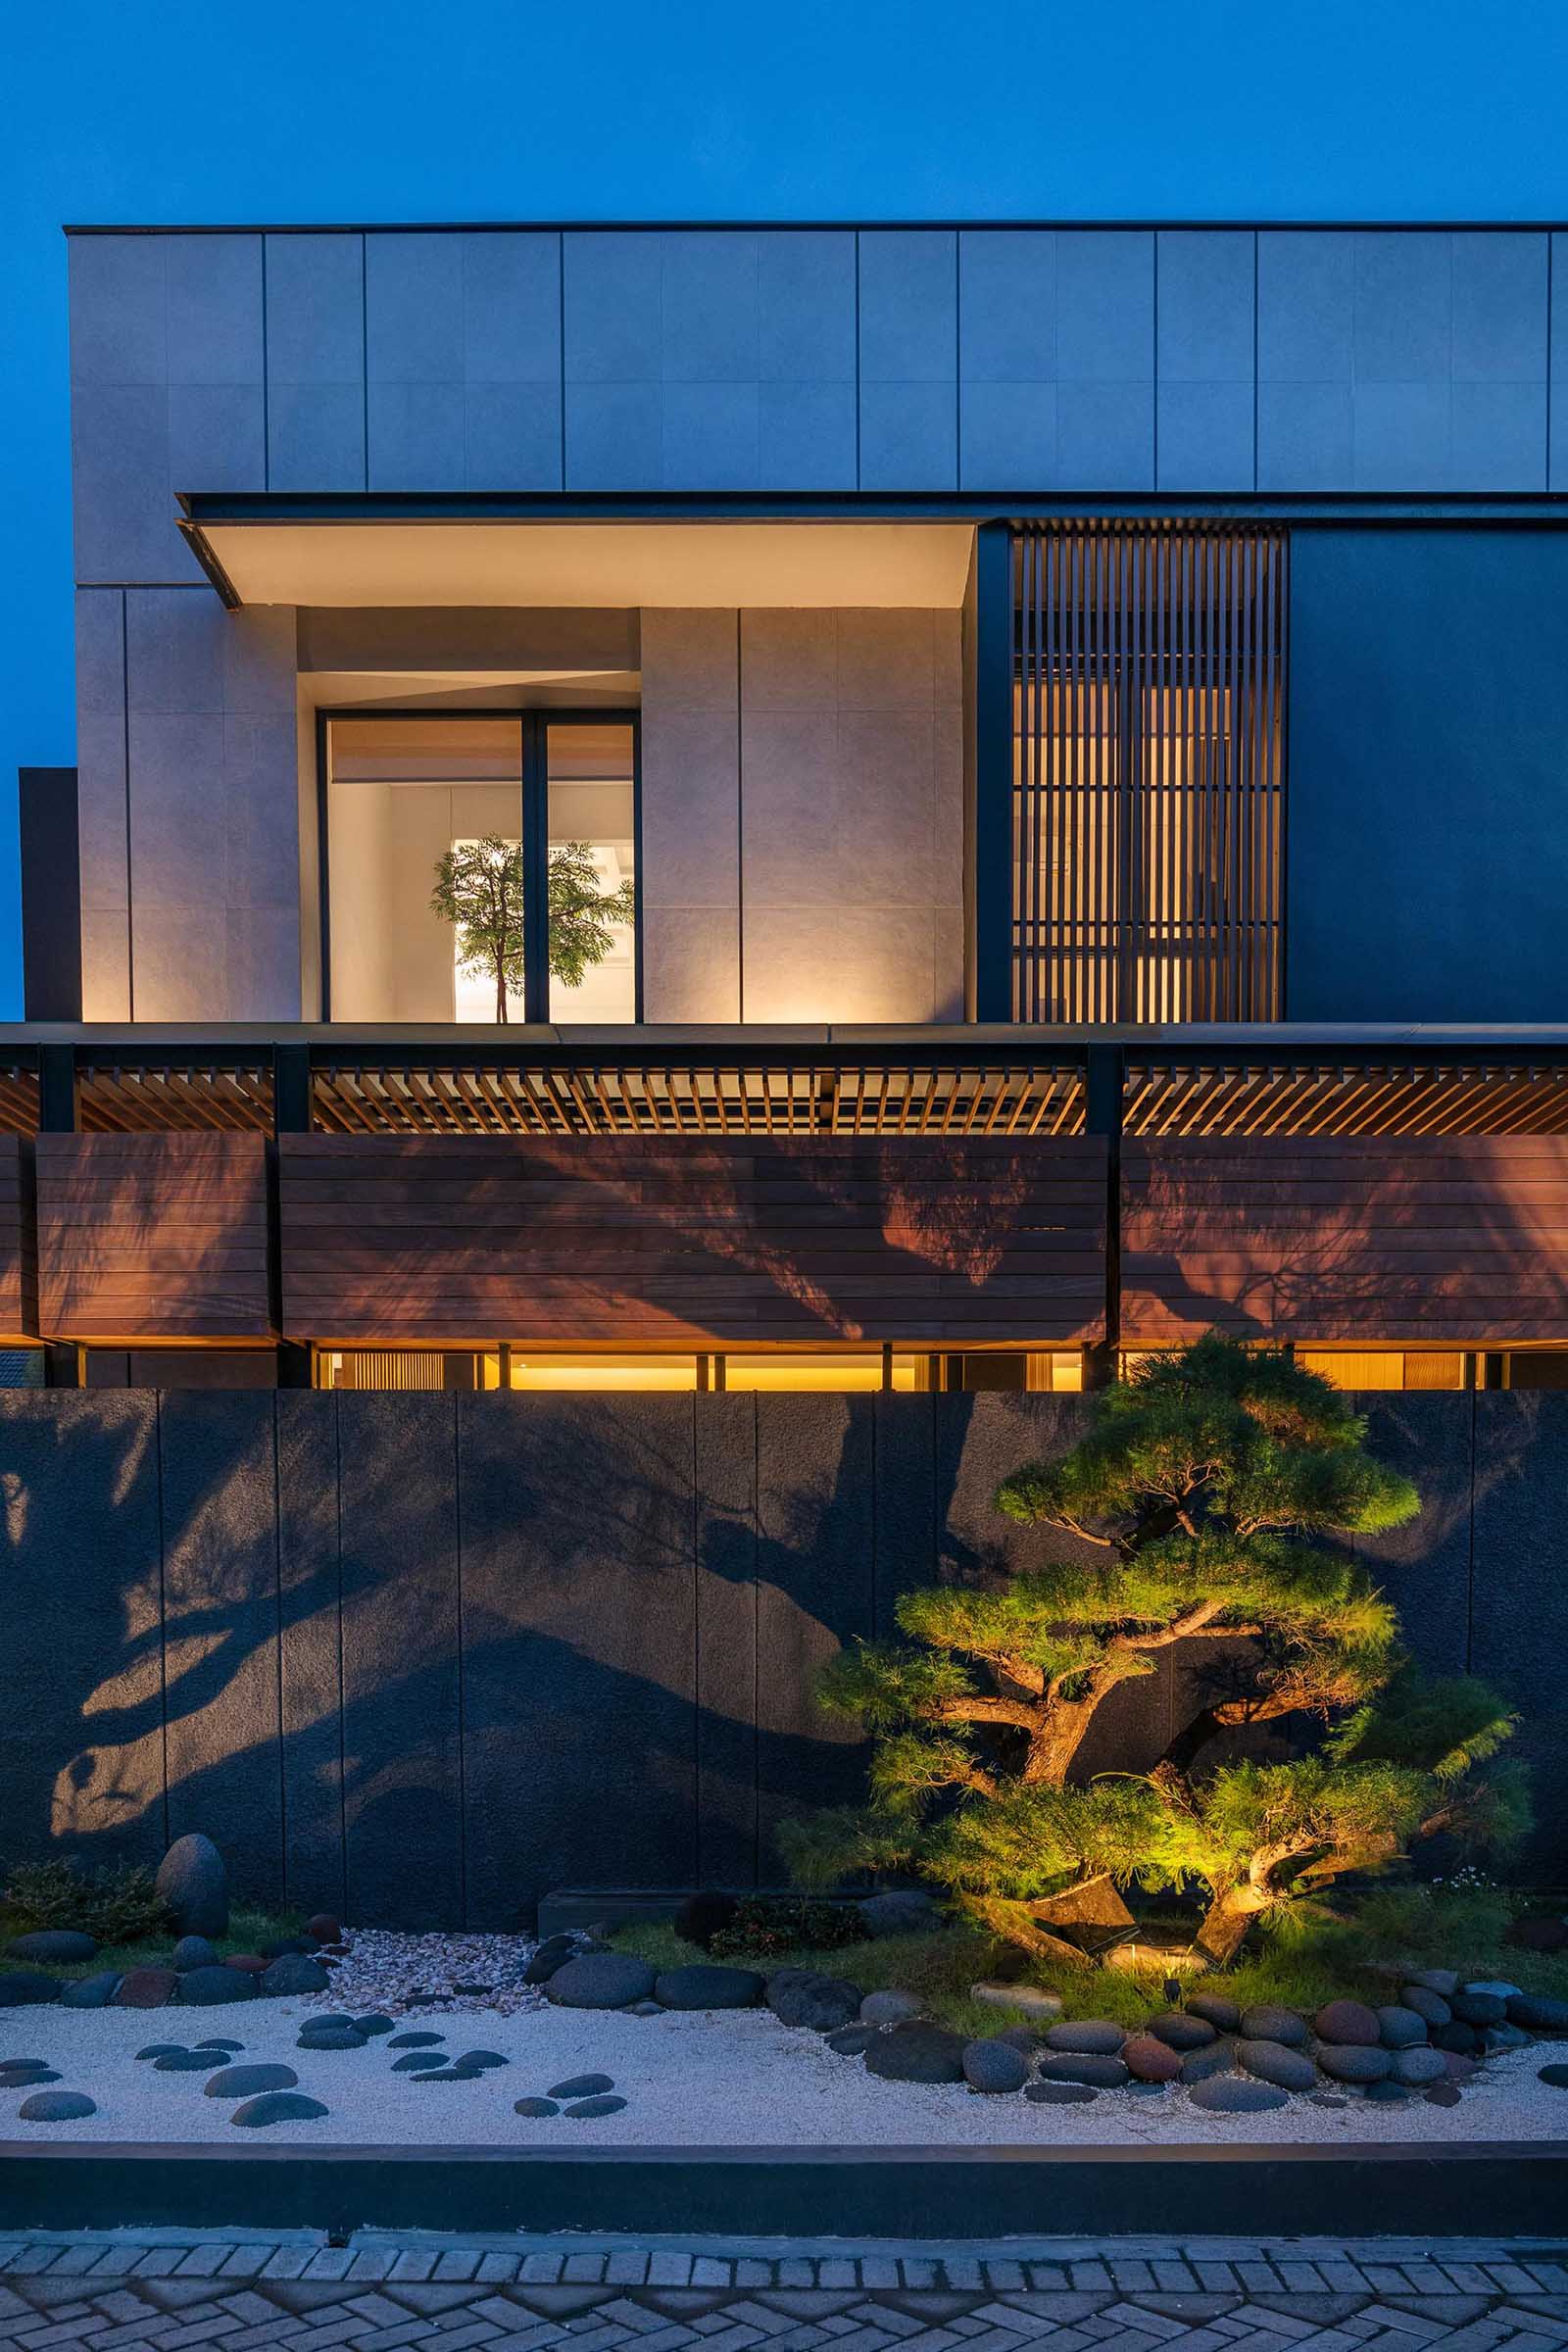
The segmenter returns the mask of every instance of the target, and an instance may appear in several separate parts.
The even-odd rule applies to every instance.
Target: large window
[[[332,715],[324,723],[322,789],[326,1016],[337,1022],[632,1022],[639,1016],[636,937],[637,730],[632,715],[489,713]]]
[[[1022,527],[1014,540],[1013,1012],[1018,1020],[1072,1023],[1263,1020],[1282,1018],[1283,793],[1282,713],[1286,541],[1280,532],[1104,524]]]

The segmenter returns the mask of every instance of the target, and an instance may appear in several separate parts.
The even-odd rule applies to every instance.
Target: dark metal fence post
[[[71,1134],[78,1128],[78,1088],[75,1048],[72,1043],[43,1043],[38,1046],[38,1126],[40,1134]],[[78,1389],[84,1385],[82,1349],[74,1343],[48,1339],[44,1344],[46,1387]]]
[[[1012,866],[1013,857],[1013,540],[1006,521],[980,523],[975,538],[973,662],[973,823],[974,1017],[980,1022],[1010,1022],[1014,1017]]]
[[[269,1278],[271,1318],[279,1337],[277,1348],[277,1385],[281,1388],[309,1388],[312,1384],[312,1361],[310,1346],[283,1337],[282,1285],[278,1138],[284,1135],[311,1132],[312,1081],[309,1044],[291,1041],[274,1044],[272,1054],[273,1110],[273,1139],[268,1150]]]
[[[1120,1046],[1099,1045],[1087,1048],[1085,1077],[1086,1134],[1104,1138],[1106,1150],[1106,1190],[1104,1249],[1104,1329],[1102,1341],[1084,1350],[1084,1386],[1089,1389],[1106,1388],[1117,1376],[1121,1341],[1120,1293],[1121,1145],[1126,1057]]]

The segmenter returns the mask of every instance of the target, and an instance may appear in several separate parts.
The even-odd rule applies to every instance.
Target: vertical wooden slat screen
[[[1019,525],[1014,536],[1013,1017],[1024,1021],[1069,1023],[1275,1020],[1283,1017],[1284,663],[1287,539],[1283,531],[1102,523]]]

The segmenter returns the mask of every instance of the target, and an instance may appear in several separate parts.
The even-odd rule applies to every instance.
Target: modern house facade
[[[1548,227],[876,225],[78,230],[69,236],[79,765],[24,776],[29,1022],[0,1038],[0,1331],[15,1380],[112,1387],[1075,1390],[1131,1352],[1214,1324],[1301,1350],[1352,1387],[1456,1389],[1568,1383],[1568,235]],[[502,906],[486,951],[438,901],[442,872]]]

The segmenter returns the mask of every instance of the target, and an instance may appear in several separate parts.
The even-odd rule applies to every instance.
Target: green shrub
[[[28,1929],[72,1929],[91,1934],[103,1944],[121,1945],[152,1940],[172,1930],[169,1910],[157,1890],[153,1874],[137,1864],[89,1871],[60,1859],[15,1867],[6,1886],[4,1900],[20,1925]]]
[[[741,1900],[730,1924],[714,1933],[709,1948],[715,1957],[777,1957],[795,1949],[834,1950],[863,1940],[866,1932],[858,1909],[824,1900],[759,1897]]]

